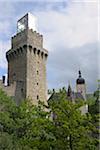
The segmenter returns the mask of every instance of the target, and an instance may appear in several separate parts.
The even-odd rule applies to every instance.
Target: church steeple
[[[70,82],[68,86],[67,96],[70,97],[71,97],[72,91],[70,84]]]
[[[85,79],[83,78],[82,77],[80,69],[79,72],[78,70],[79,76],[76,81],[76,86],[77,92],[82,94],[85,99],[86,97],[86,90]]]
[[[81,78],[81,71],[79,69],[79,78]]]
[[[76,79],[76,84],[85,84],[85,81],[83,77],[82,79],[81,71],[79,69],[79,76],[77,80]]]

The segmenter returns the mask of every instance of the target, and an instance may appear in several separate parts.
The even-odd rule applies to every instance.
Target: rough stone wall
[[[46,90],[47,92],[46,83],[46,57],[44,53],[42,57],[41,54],[41,52],[38,53],[38,50],[35,51],[35,54],[32,48],[31,50],[28,50],[27,55],[27,97],[33,98],[33,103],[37,104],[36,103],[39,101],[37,100],[46,101],[47,97]]]
[[[48,53],[47,50],[43,49],[43,36],[38,33],[34,32],[31,30],[29,30],[28,39],[28,44],[29,46],[27,50],[27,97],[29,97],[33,99],[33,103],[38,104],[36,103],[40,100],[46,102],[47,98],[47,94],[46,91],[47,93],[46,80],[46,61]]]
[[[76,87],[77,92],[81,93],[85,100],[86,98],[86,85],[84,84],[77,84]]]
[[[16,103],[19,104],[21,99],[27,98],[27,97],[31,98],[34,104],[37,104],[38,100],[45,101],[47,100],[47,96],[46,91],[47,91],[46,84],[46,60],[48,55],[48,51],[43,48],[43,36],[36,32],[31,31],[33,30],[26,29],[28,30],[25,30],[20,33],[16,34],[16,36],[12,37],[12,48],[6,54],[6,55],[8,62],[8,83],[9,85],[13,84],[14,80],[16,82],[15,97]]]
[[[16,82],[15,82],[9,86],[5,86],[2,82],[2,80],[0,80],[0,88],[7,93],[8,96],[15,97],[15,92],[16,86]]]
[[[34,45],[38,48],[42,46],[43,48],[43,36],[35,31],[34,31],[31,29],[27,29],[23,30],[23,31],[18,33],[14,36],[11,38],[11,44],[12,48],[17,49],[18,47],[22,47],[23,45],[28,44],[34,46]]]
[[[9,86],[14,83],[14,81],[16,82],[15,97],[15,98],[17,105],[20,101],[20,100],[25,98],[26,96],[26,61],[27,63],[26,58],[26,49],[22,47],[19,48],[18,46],[17,49],[12,49],[9,51],[8,51],[6,55],[7,55],[8,65],[8,84]]]
[[[34,32],[31,28],[30,30],[27,30],[27,34],[28,32],[27,37],[27,43],[33,47],[35,46],[37,49],[42,48],[43,48],[43,36],[35,31]]]
[[[19,51],[15,50],[14,51],[11,49],[8,55],[9,55],[8,58],[9,56],[8,61],[8,79],[9,85],[15,81],[21,81],[25,82],[26,74],[26,53],[25,49],[22,49],[21,52],[19,48]]]
[[[18,81],[20,82],[16,81],[18,82],[14,81],[11,85],[10,83],[10,86],[5,86],[2,82],[2,80],[0,80],[0,87],[7,95],[11,97],[15,100],[17,105],[19,105],[22,100],[24,100],[24,90],[22,90],[23,86],[22,82]]]
[[[81,93],[85,101],[86,101],[86,84],[77,84],[76,86],[77,92]],[[81,113],[84,114],[88,113],[88,105],[87,104],[81,107],[80,108]]]
[[[27,43],[27,38],[28,30],[24,30],[24,31],[18,33],[11,38],[11,47],[12,49],[16,49],[23,46],[23,45]]]

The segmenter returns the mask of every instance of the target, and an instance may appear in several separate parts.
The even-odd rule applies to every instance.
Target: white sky
[[[7,63],[5,57],[5,51],[10,48],[10,38],[16,30],[16,24],[18,19],[30,11],[37,17],[38,25],[39,32],[44,35],[44,47],[48,49],[49,51],[48,63],[47,68],[48,72],[48,87],[51,88],[65,86],[67,87],[68,81],[69,79],[74,89],[75,87],[75,81],[78,75],[78,69],[81,68],[83,75],[87,82],[88,91],[92,91],[96,89],[96,81],[98,77],[98,72],[99,68],[98,67],[99,61],[98,56],[99,58],[98,46],[98,42],[99,26],[98,21],[99,17],[98,10],[98,6],[99,0],[73,0],[67,1],[61,0],[51,1],[53,0],[29,1],[26,4],[24,0],[24,3],[20,3],[22,0],[19,1],[17,0],[13,3],[11,0],[7,3],[4,3],[4,0],[3,0],[3,4],[0,0],[0,11],[1,9],[0,16],[0,76],[2,73],[6,73]],[[32,2],[39,2],[34,4],[32,6]],[[63,4],[68,1],[67,5]],[[62,7],[60,2],[63,2]],[[58,1],[60,3],[54,3]],[[42,6],[42,1],[43,1],[43,5]],[[47,4],[45,5],[44,1]]]

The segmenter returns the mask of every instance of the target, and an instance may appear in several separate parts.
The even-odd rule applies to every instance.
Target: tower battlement
[[[48,55],[48,51],[47,50],[43,48],[42,50],[35,48],[37,47],[33,47],[30,45],[23,45],[23,46],[18,48],[17,46],[17,49],[10,49],[10,50],[6,52],[6,57],[8,61],[13,59],[17,59],[16,58],[24,53],[27,53],[27,47],[29,49],[30,53],[36,55],[37,53],[38,56],[42,56],[41,57],[46,59]]]
[[[14,48],[21,47],[27,43],[29,45],[35,46],[39,48],[40,47],[44,48],[43,47],[43,36],[37,32],[32,30],[33,29],[26,29],[22,31],[13,36],[11,40],[11,44],[12,50]]]
[[[8,88],[11,89],[10,86],[11,88],[13,84],[16,83],[16,86],[14,86],[12,95],[14,95],[15,100],[17,104],[19,104],[21,100],[22,100],[28,97],[32,100],[34,104],[37,104],[39,100],[46,102],[47,98],[47,94],[46,75],[46,62],[48,54],[48,52],[47,50],[43,48],[43,36],[39,33],[35,31],[35,17],[33,17],[28,13],[18,21],[17,26],[17,33],[11,39],[11,49],[6,52],[6,56],[8,63]]]

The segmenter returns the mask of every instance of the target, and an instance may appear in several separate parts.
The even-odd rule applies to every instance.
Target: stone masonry
[[[11,96],[12,95],[15,99],[17,104],[19,104],[21,100],[25,99],[26,98],[32,99],[32,101],[35,105],[40,100],[46,102],[47,98],[46,76],[46,62],[48,54],[48,52],[47,50],[43,48],[43,36],[36,32],[31,29],[26,29],[22,31],[13,36],[11,40],[11,48],[8,52],[7,50],[6,56],[8,63],[8,85],[9,86],[5,87],[1,84],[0,87],[4,90]],[[13,86],[13,90],[6,90],[5,89],[11,89],[12,85]]]

